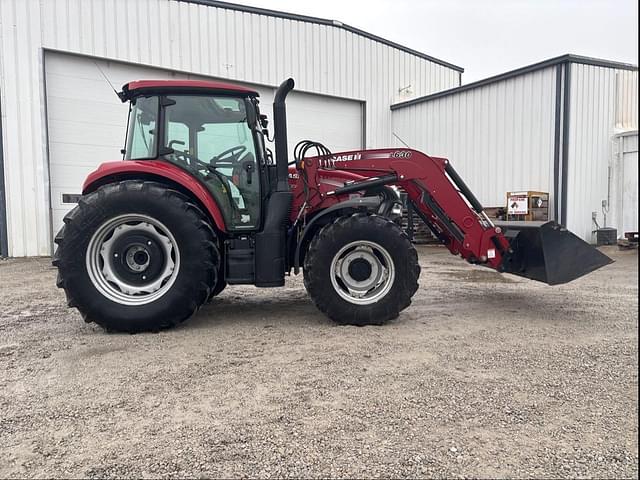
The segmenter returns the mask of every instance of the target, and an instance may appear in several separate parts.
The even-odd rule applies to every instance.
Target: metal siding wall
[[[555,66],[474,89],[398,109],[393,111],[393,127],[395,133],[412,147],[432,155],[449,158],[456,169],[485,206],[503,206],[506,201],[506,191],[537,190],[549,192],[553,203],[553,169],[556,74]]]
[[[390,104],[398,99],[400,88],[412,83],[412,95],[421,96],[458,85],[459,75],[457,71],[335,27],[167,0],[0,0],[0,76],[10,256],[49,255],[50,215],[44,103],[43,48],[112,59],[214,77],[235,79],[250,83],[273,86],[292,75],[301,91],[356,99],[366,102],[366,138],[368,147],[385,147],[392,141]]]
[[[638,71],[618,70],[616,72],[616,128],[627,130],[638,129]]]
[[[623,192],[619,226],[619,237],[630,231],[638,231],[639,216],[638,213],[638,175],[639,171],[638,158],[638,134],[636,130],[635,135],[623,137],[623,143],[622,150],[623,154],[622,187]]]
[[[607,225],[617,228],[618,238],[623,237],[625,232],[638,231],[638,130],[618,134],[614,140],[614,153],[611,160],[611,168],[610,191],[611,205]]]
[[[592,212],[597,212],[599,222],[602,226],[602,200],[607,199],[609,164],[613,154],[613,137],[617,123],[624,122],[627,127],[637,129],[637,72],[580,64],[572,64],[570,96],[569,146],[567,162],[567,227],[579,236],[590,241],[592,237],[592,231],[595,227],[592,221]],[[623,79],[624,88],[619,88],[619,78]],[[629,88],[635,84],[636,88]]]
[[[44,159],[46,155],[46,134],[44,126],[43,77],[42,53],[40,48],[40,3],[34,0],[20,1],[0,1],[0,52],[2,115],[8,236],[9,256],[48,254],[50,237],[48,218],[49,213],[48,170]]]

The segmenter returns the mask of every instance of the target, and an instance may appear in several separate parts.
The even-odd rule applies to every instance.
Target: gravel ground
[[[384,327],[338,327],[322,316],[307,298],[300,278],[291,278],[284,290],[232,287],[180,328],[156,334],[107,334],[65,307],[63,293],[54,287],[55,273],[48,258],[0,261],[0,477],[560,477],[638,477],[638,252],[606,250],[617,262],[568,285],[553,288],[469,265],[438,247],[420,247],[421,287],[411,307],[396,321]]]

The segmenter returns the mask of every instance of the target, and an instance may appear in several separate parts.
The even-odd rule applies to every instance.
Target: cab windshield
[[[253,131],[247,121],[247,108],[253,108],[245,98],[221,96],[183,95],[170,95],[163,98],[164,118],[162,133],[163,137],[158,148],[158,139],[159,97],[139,97],[132,106],[130,116],[126,159],[148,159],[160,157],[189,171],[205,184],[214,197],[224,216],[227,227],[232,230],[254,229],[259,225],[260,205],[260,185]]]

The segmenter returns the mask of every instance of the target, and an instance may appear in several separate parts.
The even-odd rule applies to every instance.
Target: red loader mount
[[[482,206],[446,159],[431,157],[412,149],[385,149],[332,153],[318,142],[301,141],[288,162],[285,99],[295,83],[290,78],[277,89],[274,104],[275,157],[267,147],[267,118],[259,112],[257,92],[229,84],[199,81],[136,81],[125,85],[119,97],[131,103],[124,160],[103,164],[87,178],[79,204],[63,219],[65,224],[55,240],[58,245],[53,262],[59,269],[58,286],[65,290],[69,306],[78,308],[86,321],[94,321],[108,330],[134,332],[169,328],[185,320],[229,284],[251,284],[261,287],[283,287],[286,273],[303,271],[305,287],[318,308],[338,323],[358,325],[381,324],[398,316],[410,303],[417,288],[420,270],[416,250],[398,224],[401,208],[396,186],[403,189],[420,217],[449,251],[473,263],[554,285],[573,280],[611,262],[609,258],[554,222],[534,225],[527,222],[495,225],[484,212]]]

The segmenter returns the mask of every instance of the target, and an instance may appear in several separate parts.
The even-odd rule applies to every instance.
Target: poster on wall
[[[508,196],[508,215],[524,215],[528,214],[528,198],[526,192],[518,192],[512,193]]]

